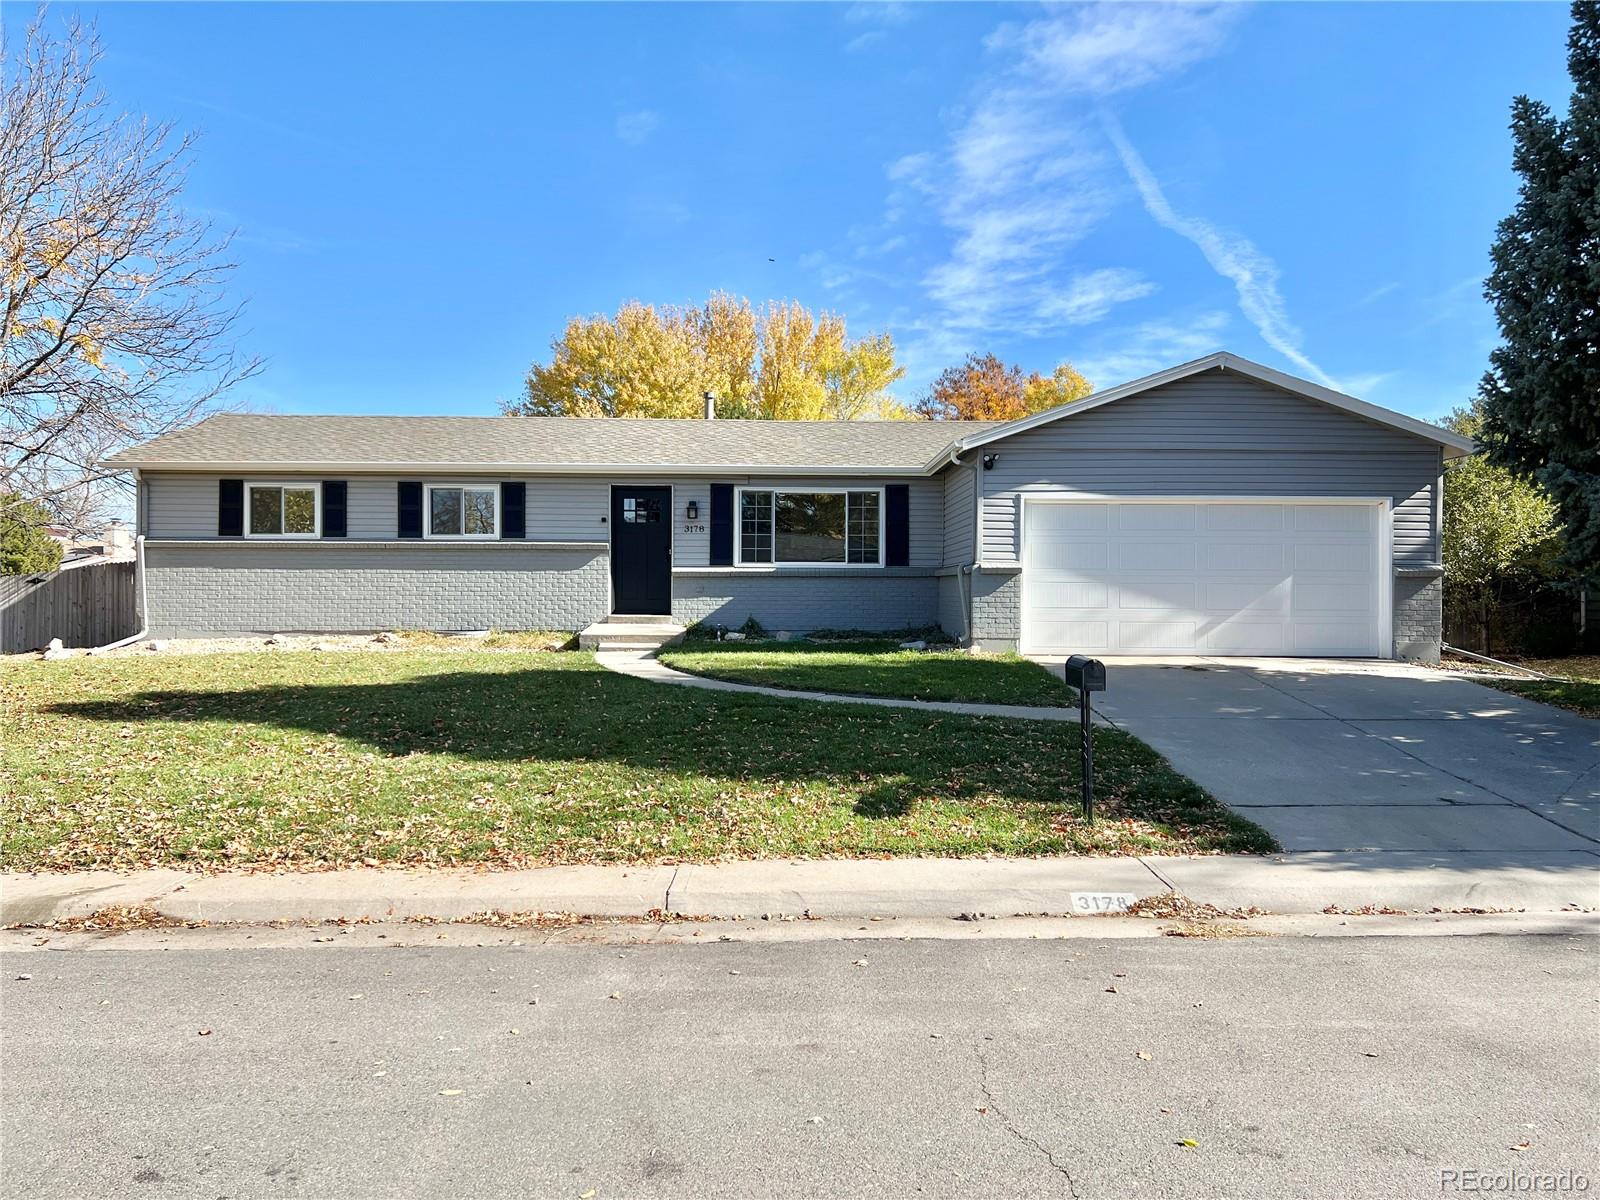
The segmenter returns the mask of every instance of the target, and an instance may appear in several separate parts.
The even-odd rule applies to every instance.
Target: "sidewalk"
[[[1143,897],[1178,891],[1196,902],[1297,914],[1374,907],[1407,911],[1497,909],[1537,912],[1600,908],[1600,853],[1384,853],[1313,853],[1249,856],[983,860],[935,859],[790,861],[769,860],[661,867],[569,866],[507,872],[455,870],[359,869],[327,872],[194,874],[170,870],[0,875],[0,924],[39,923],[93,913],[110,905],[148,904],[178,919],[250,923],[289,920],[401,921],[412,917],[457,918],[486,910],[568,912],[582,915],[646,919],[668,913],[717,918],[805,915],[828,918],[999,916],[1078,913],[1074,893],[1123,893]]]

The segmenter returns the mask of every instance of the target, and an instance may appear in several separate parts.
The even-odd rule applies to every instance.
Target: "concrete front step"
[[[605,624],[626,625],[642,625],[678,627],[678,623],[672,616],[664,614],[626,614],[612,613],[606,619]]]
[[[682,641],[685,634],[684,626],[674,624],[621,622],[614,618],[604,622],[597,622],[579,633],[579,645],[582,650],[615,650],[650,651]]]

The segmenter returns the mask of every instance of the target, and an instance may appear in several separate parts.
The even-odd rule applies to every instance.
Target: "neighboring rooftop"
[[[997,427],[1001,422],[947,421],[808,421],[615,418],[273,415],[225,413],[111,456],[107,465],[126,468],[312,470],[328,469],[590,471],[657,467],[674,470],[738,471],[746,468],[809,471],[860,471],[918,473],[956,440]]]

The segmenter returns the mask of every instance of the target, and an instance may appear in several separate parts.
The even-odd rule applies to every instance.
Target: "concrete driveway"
[[[1491,851],[1513,853],[1576,851],[1600,854],[1600,722],[1470,682],[1457,674],[1390,662],[1286,659],[1108,659],[1108,689],[1094,707],[1105,719],[1145,740],[1213,794],[1271,831],[1287,850]]]

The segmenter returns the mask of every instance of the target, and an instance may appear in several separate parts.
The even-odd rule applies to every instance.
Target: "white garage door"
[[[1330,501],[1263,502],[1041,501],[1029,498],[1024,510],[1022,646],[1032,653],[1363,656],[1381,656],[1382,505]]]

